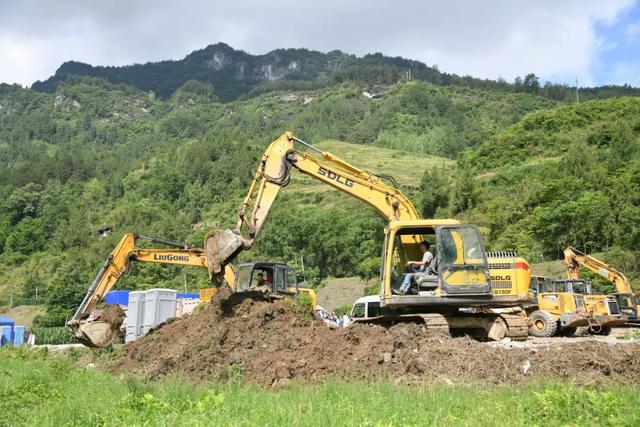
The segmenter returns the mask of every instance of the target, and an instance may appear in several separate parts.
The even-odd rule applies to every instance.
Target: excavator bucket
[[[206,236],[204,244],[205,248],[205,253],[210,277],[218,276],[222,274],[224,270],[224,266],[244,247],[244,241],[242,237],[230,230],[217,230],[211,232]]]
[[[86,318],[78,320],[73,320],[67,324],[72,330],[77,339],[87,346],[92,347],[106,347],[112,343],[115,338],[121,335],[120,329],[125,317],[124,311],[117,306],[110,306],[101,310],[95,310]]]
[[[81,322],[74,330],[77,339],[87,346],[92,347],[105,347],[109,345],[116,336],[116,332],[113,330],[112,325],[104,321],[93,321],[95,322],[87,323]]]

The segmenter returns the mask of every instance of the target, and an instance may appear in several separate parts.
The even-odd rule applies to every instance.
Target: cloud
[[[618,84],[622,85],[626,83],[632,86],[640,87],[640,61],[621,61],[613,64],[613,72],[611,80],[611,84]]]
[[[627,26],[626,30],[626,34],[628,38],[632,39],[639,35],[640,33],[640,21],[637,21]]]
[[[107,2],[60,0],[53,2],[0,0],[0,81],[28,84],[51,75],[62,62],[72,59],[98,65],[116,65],[181,58],[191,51],[221,40],[251,53],[263,53],[278,47],[303,47],[325,51],[337,49],[360,55],[378,51],[390,55],[398,55],[437,65],[444,71],[489,78],[503,77],[509,79],[531,72],[550,79],[572,82],[576,75],[584,82],[592,82],[591,69],[605,43],[598,36],[595,25],[614,26],[621,13],[631,5],[631,0],[588,1],[568,0],[560,2],[549,0],[533,2],[525,1],[497,0],[478,2],[419,0],[396,1],[370,0],[325,0],[321,2],[283,0],[259,1],[185,0],[181,1],[151,0],[128,1],[112,0]]]

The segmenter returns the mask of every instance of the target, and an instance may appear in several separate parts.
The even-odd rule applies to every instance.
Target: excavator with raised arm
[[[103,347],[109,345],[119,332],[120,324],[117,319],[110,319],[103,310],[96,309],[97,305],[128,269],[131,261],[147,263],[169,264],[207,268],[206,258],[203,249],[186,244],[153,237],[139,236],[127,232],[106,259],[88,290],[86,295],[73,316],[67,323],[74,333],[77,339],[87,346],[96,347]],[[166,249],[145,249],[136,247],[136,241],[147,241],[171,247]],[[225,267],[224,272],[220,279],[232,284],[235,273],[233,266],[230,264]]]
[[[382,177],[361,169],[286,132],[270,144],[262,156],[248,193],[242,204],[234,230],[214,230],[205,237],[205,251],[211,277],[223,274],[225,266],[240,252],[252,247],[280,190],[289,183],[292,168],[337,189],[373,207],[387,222],[382,258],[380,291],[380,313],[376,322],[421,321],[429,328],[456,332],[462,330],[473,335],[496,340],[506,337],[524,339],[527,335],[528,325],[526,316],[508,313],[510,308],[523,306],[531,302],[529,265],[524,259],[508,256],[492,261],[500,264],[510,275],[493,279],[482,236],[478,227],[451,219],[422,219],[409,199],[398,189],[386,183]],[[431,241],[435,252],[435,261],[427,273],[417,273],[412,276],[410,292],[398,293],[399,285],[405,279],[407,261],[421,259],[419,246],[422,241]],[[303,152],[294,148],[294,142],[304,146],[309,151]],[[494,281],[501,286],[496,288],[491,285]]]
[[[127,232],[107,258],[88,290],[86,295],[73,316],[67,323],[78,340],[89,347],[104,347],[109,345],[119,333],[122,318],[115,318],[105,310],[96,308],[99,303],[128,269],[132,261],[136,262],[188,266],[204,269],[208,268],[204,250],[187,244],[154,237],[139,236]],[[312,289],[298,286],[295,272],[286,265],[281,263],[254,262],[240,264],[237,268],[230,264],[225,266],[223,275],[216,278],[214,291],[220,286],[229,286],[233,292],[243,292],[251,290],[258,290],[273,298],[291,297],[303,293],[308,294],[314,307],[318,299]],[[154,243],[172,247],[172,249],[140,248],[135,245],[139,241],[149,241]],[[261,272],[267,277],[266,286],[257,286],[257,276]]]
[[[580,279],[580,267],[582,266],[604,278],[615,286],[617,292],[612,295],[615,300],[620,311],[628,317],[627,323],[632,324],[640,324],[640,307],[638,297],[634,294],[629,280],[622,272],[590,255],[584,253],[573,247],[569,246],[564,251],[564,259],[567,270],[568,278],[575,280]]]

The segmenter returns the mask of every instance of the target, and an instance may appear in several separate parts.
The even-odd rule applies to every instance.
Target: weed
[[[635,388],[625,386],[585,388],[562,382],[539,382],[518,387],[508,386],[449,386],[432,384],[419,387],[394,386],[385,381],[371,382],[340,380],[329,380],[320,385],[291,384],[275,391],[247,384],[241,365],[230,365],[228,373],[229,382],[205,384],[197,387],[178,379],[153,382],[136,378],[120,379],[96,370],[75,367],[69,360],[34,351],[18,349],[0,349],[0,425],[189,425],[354,425],[358,426],[451,425],[640,425],[640,395]]]

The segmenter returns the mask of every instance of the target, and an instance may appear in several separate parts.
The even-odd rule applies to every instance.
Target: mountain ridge
[[[440,71],[436,65],[430,66],[420,61],[398,57],[386,56],[380,53],[367,54],[361,57],[338,50],[333,50],[325,53],[304,48],[279,48],[258,56],[236,49],[225,43],[220,42],[189,53],[181,60],[167,60],[120,66],[95,66],[77,61],[66,61],[46,80],[33,82],[32,90],[52,93],[60,85],[71,79],[86,76],[102,78],[112,83],[130,85],[147,92],[151,91],[161,98],[168,98],[181,86],[191,80],[195,80],[212,85],[218,98],[226,103],[263,87],[282,88],[306,83],[331,85],[349,80],[373,84],[390,84],[408,78],[445,86],[454,85],[509,92],[523,92],[540,94],[554,100],[569,101],[574,95],[575,88],[547,82],[543,87],[534,73],[517,79],[512,84],[502,80],[483,79]],[[640,89],[626,86],[603,86],[595,88],[581,88],[583,99],[628,95],[640,95]]]

